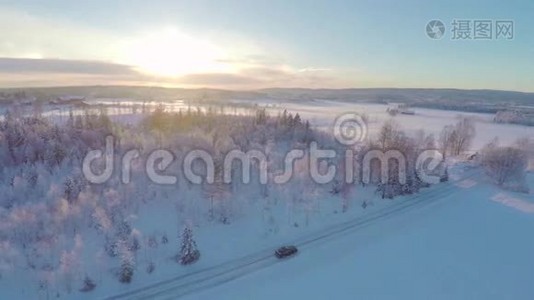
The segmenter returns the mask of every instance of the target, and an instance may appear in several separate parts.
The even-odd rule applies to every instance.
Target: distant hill
[[[377,103],[404,103],[411,106],[455,110],[495,113],[498,111],[522,107],[534,107],[534,93],[493,90],[428,89],[373,88],[359,89],[315,89],[293,88],[274,88],[245,91],[238,91],[214,89],[196,89],[126,86],[83,86],[77,87],[22,88],[12,89],[0,89],[0,101],[2,96],[23,91],[26,96],[41,100],[49,100],[68,95],[77,95],[89,98],[130,98],[140,100],[152,101],[176,99],[182,99],[194,101],[218,101],[247,100],[253,102],[260,100],[295,102],[315,100],[330,100],[348,102]]]

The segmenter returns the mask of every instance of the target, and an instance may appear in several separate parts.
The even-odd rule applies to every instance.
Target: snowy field
[[[80,254],[81,268],[91,275],[99,287],[89,293],[77,292],[83,275],[78,273],[72,293],[56,292],[66,279],[58,275],[50,276],[47,270],[29,275],[27,269],[18,268],[2,274],[0,281],[0,299],[174,299],[183,296],[187,299],[411,299],[532,299],[534,295],[534,239],[530,238],[534,225],[534,193],[524,194],[505,191],[492,185],[481,172],[460,162],[451,167],[451,182],[424,189],[416,196],[400,196],[393,200],[381,199],[375,192],[375,187],[358,187],[350,194],[349,211],[341,213],[344,200],[324,189],[310,196],[311,201],[303,206],[290,206],[289,201],[303,196],[304,188],[291,186],[272,190],[266,199],[260,199],[257,189],[245,187],[230,200],[234,218],[230,224],[207,223],[205,212],[210,209],[208,201],[199,201],[201,193],[188,193],[176,187],[147,186],[140,195],[128,194],[128,188],[106,191],[102,194],[114,201],[118,198],[138,197],[127,220],[143,244],[136,254],[136,272],[130,284],[119,283],[115,275],[120,267],[116,259],[109,259],[103,250],[102,235],[91,229],[83,232],[83,249]],[[534,127],[492,123],[493,115],[416,108],[415,115],[399,115],[392,117],[386,112],[387,106],[317,100],[300,103],[260,102],[274,118],[285,109],[311,122],[312,127],[329,132],[336,118],[344,113],[355,112],[369,116],[369,136],[374,138],[386,120],[391,119],[410,135],[422,130],[437,137],[444,126],[456,123],[460,116],[470,116],[475,122],[476,136],[469,150],[477,151],[496,137],[504,144],[510,144],[522,137],[534,138]],[[177,264],[174,257],[180,247],[179,230],[185,221],[192,219],[194,224],[195,239],[202,252],[202,258],[196,263],[185,267]],[[91,104],[109,104],[108,110],[111,120],[136,125],[146,116],[129,108],[135,103],[126,101],[118,108],[115,101],[103,99]],[[297,244],[300,250],[298,256],[278,262],[272,255],[274,248],[285,244]],[[68,120],[68,111],[64,109],[47,110],[44,114],[62,125]],[[169,242],[151,249],[145,245],[148,236],[167,237]],[[228,106],[224,114],[246,115],[253,110]],[[167,102],[169,111],[187,110],[183,102]],[[42,250],[54,260],[62,255],[58,249],[52,248]],[[60,240],[63,248],[76,250],[76,241]],[[44,278],[52,288],[34,288]],[[108,199],[88,199],[86,205],[91,206]],[[534,188],[534,175],[529,173],[529,185]],[[156,264],[155,270],[147,271],[150,264]],[[31,288],[25,288],[25,282],[31,282]],[[88,209],[86,219],[93,217]],[[403,205],[410,209],[396,210]],[[49,261],[40,254],[39,260]],[[373,219],[373,214],[384,217]]]
[[[336,117],[345,113],[350,112],[363,113],[369,115],[369,135],[373,136],[380,128],[384,121],[392,119],[402,127],[402,129],[410,133],[414,133],[419,130],[424,130],[428,133],[433,133],[437,139],[440,132],[444,126],[455,123],[458,118],[463,116],[474,118],[476,125],[476,136],[472,145],[472,151],[478,150],[497,136],[502,144],[508,144],[513,143],[518,137],[529,137],[534,138],[534,128],[525,126],[508,124],[497,124],[492,122],[494,114],[471,113],[431,109],[415,108],[415,115],[405,115],[401,114],[391,117],[387,112],[388,105],[376,104],[356,104],[344,102],[338,102],[326,100],[317,100],[312,102],[300,104],[290,103],[286,103],[278,104],[277,110],[288,109],[288,111],[297,112],[305,119],[309,120],[315,125],[329,131]]]
[[[480,179],[471,179],[469,184],[459,185],[456,191],[444,196],[440,200],[379,221],[370,226],[349,232],[345,235],[334,238],[325,243],[319,243],[303,247],[298,255],[283,262],[257,271],[223,285],[184,297],[189,300],[200,299],[253,299],[260,300],[283,299],[442,299],[477,299],[492,300],[504,299],[527,300],[534,298],[534,240],[531,233],[534,228],[534,196],[502,192]]]

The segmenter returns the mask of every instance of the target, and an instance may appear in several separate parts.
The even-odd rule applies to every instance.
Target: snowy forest
[[[449,180],[445,159],[458,156],[468,149],[476,133],[474,124],[467,117],[445,127],[438,137],[420,130],[414,135],[407,135],[393,119],[384,123],[377,134],[355,145],[348,146],[338,143],[330,132],[317,129],[298,115],[283,111],[273,114],[263,108],[257,108],[246,114],[230,113],[223,108],[189,109],[176,112],[167,111],[163,105],[137,114],[141,121],[131,123],[113,119],[104,109],[88,108],[70,112],[63,121],[45,115],[38,106],[25,110],[12,106],[0,121],[0,247],[0,287],[8,284],[10,278],[24,279],[27,289],[44,298],[59,298],[91,292],[110,280],[125,286],[141,274],[145,278],[160,268],[166,268],[168,259],[179,268],[203,259],[201,246],[195,242],[195,232],[209,228],[225,228],[250,219],[261,225],[254,227],[255,234],[267,237],[276,235],[287,227],[297,230],[308,226],[324,215],[339,215],[354,210],[362,211],[376,202],[396,201],[399,196],[417,193],[430,185],[419,178],[416,161],[418,154],[428,149],[439,149],[445,157],[437,170],[441,181]],[[477,160],[498,185],[528,192],[524,179],[527,161],[528,140],[505,147],[494,141],[478,154]],[[392,164],[387,182],[380,182],[380,160],[371,162],[371,184],[366,184],[359,173],[348,183],[343,172],[347,167],[344,154],[351,150],[350,164],[360,165],[364,154],[371,150],[387,151],[391,149],[399,150],[407,159],[406,182],[399,181],[399,165]],[[105,148],[107,136],[114,136],[115,171],[109,180],[100,184],[89,183],[82,171],[82,161],[89,150]],[[259,150],[268,157],[268,183],[260,183],[260,162],[253,160],[251,182],[242,181],[240,164],[233,164],[231,182],[223,181],[223,165],[225,154],[234,149],[244,151]],[[185,154],[194,149],[202,149],[212,156],[215,167],[214,181],[194,184],[180,172]],[[167,149],[175,158],[165,171],[178,177],[176,183],[163,185],[152,182],[146,172],[146,154],[158,149]],[[339,167],[334,180],[326,184],[318,184],[311,178],[307,159],[310,143],[316,143],[320,149],[334,149],[338,156],[322,160],[319,166],[320,173],[326,174],[329,164]],[[302,149],[305,157],[294,161],[294,174],[287,183],[277,184],[271,179],[283,170],[286,154],[293,149]],[[123,155],[136,148],[142,155],[133,158],[128,183],[123,183],[124,174],[119,164]],[[193,164],[196,173],[206,175],[204,165]]]

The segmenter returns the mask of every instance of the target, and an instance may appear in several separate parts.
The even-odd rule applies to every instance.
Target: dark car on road
[[[278,248],[275,252],[275,256],[280,259],[294,255],[298,252],[298,249],[294,246],[285,246]]]

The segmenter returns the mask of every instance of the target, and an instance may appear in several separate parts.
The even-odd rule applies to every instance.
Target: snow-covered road
[[[175,299],[182,296],[203,291],[245,276],[280,262],[273,257],[273,249],[267,249],[245,257],[227,262],[214,267],[201,270],[164,281],[145,287],[107,298],[109,299]],[[337,225],[289,242],[296,245],[305,252],[312,251],[316,248],[329,244],[331,240],[335,240],[349,236],[365,227],[379,223],[393,216],[402,215],[412,211],[421,209],[439,200],[446,199],[455,193],[458,197],[463,190],[458,188],[459,183],[472,178],[477,174],[471,171],[464,174],[461,178],[449,183],[442,184],[432,188],[424,190],[421,193],[395,203],[385,208]]]
[[[456,192],[441,193],[440,201],[424,201],[425,205],[416,205],[399,213],[391,214],[363,230],[348,230],[343,234],[302,249],[297,257],[252,273],[222,285],[196,293],[187,295],[184,299],[252,299],[256,300],[289,299],[482,299],[500,299],[529,300],[534,298],[534,214],[493,200],[494,195],[503,195],[501,191],[477,180],[476,184],[467,186],[456,185]],[[507,193],[517,200],[532,203],[532,195]],[[182,295],[181,290],[161,295],[163,299],[175,299]]]

